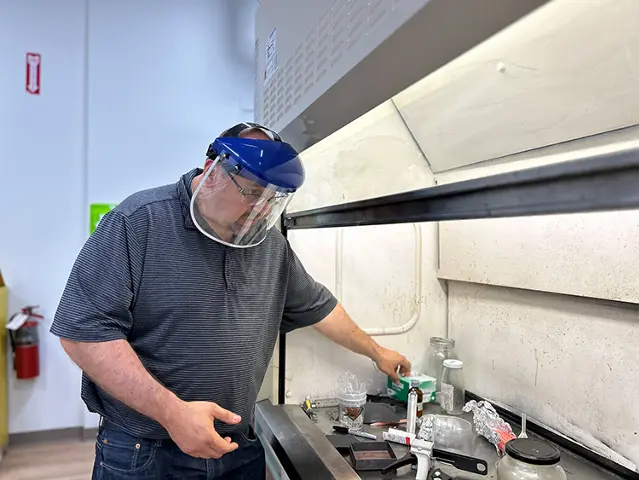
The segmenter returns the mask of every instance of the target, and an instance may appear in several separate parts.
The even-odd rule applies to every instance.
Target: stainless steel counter
[[[445,474],[457,476],[466,480],[485,479],[496,479],[495,464],[497,457],[494,447],[488,442],[482,438],[476,437],[473,442],[472,451],[459,453],[483,459],[487,461],[489,470],[487,475],[477,475],[469,473],[464,473],[442,462],[435,462],[435,466],[439,467]],[[337,418],[337,409],[328,409],[317,410],[318,416],[318,421],[316,425],[324,434],[328,434],[333,433],[333,426],[339,423],[334,420]],[[396,475],[383,476],[378,472],[358,472],[360,479],[390,479],[394,478],[404,480],[413,480],[416,472],[409,467],[404,467],[397,471]],[[409,451],[408,447],[395,443],[389,442],[393,449],[397,458],[401,458]],[[389,428],[372,427],[365,425],[362,431],[374,434],[378,436],[378,441],[383,441],[381,434]],[[441,413],[441,410],[433,405],[425,406],[425,413]],[[369,440],[358,438],[358,440],[365,442]],[[592,477],[600,480],[600,477]],[[472,418],[467,418],[470,422]]]
[[[317,409],[318,423],[313,423],[298,405],[288,405],[274,406],[267,401],[258,403],[256,418],[261,441],[278,444],[272,449],[280,456],[283,451],[286,458],[283,463],[291,463],[287,476],[292,479],[299,478],[303,480],[330,478],[352,480],[359,479],[386,479],[413,480],[416,472],[409,466],[401,468],[396,474],[382,476],[380,472],[355,472],[350,465],[350,460],[338,453],[325,436],[334,433],[333,426],[337,424],[337,408]],[[477,436],[474,440],[470,451],[461,453],[486,460],[490,469],[485,476],[462,472],[442,462],[435,461],[435,465],[447,474],[465,480],[496,480],[495,462],[498,458],[494,447],[482,437]],[[560,448],[562,455],[561,463],[569,480],[618,480],[622,478],[603,470],[597,466]],[[402,457],[409,451],[407,446],[390,443],[398,459]],[[385,429],[365,426],[363,431],[378,435],[378,441],[382,441],[382,433]],[[425,413],[441,413],[438,406],[428,404],[425,408]],[[295,472],[297,467],[302,467],[305,472]],[[306,446],[302,446],[303,441],[307,443],[308,450],[302,451]],[[264,429],[270,431],[270,436],[264,433]],[[293,427],[283,425],[288,421]],[[472,421],[470,413],[466,418]],[[366,442],[366,438],[358,440]],[[519,429],[514,428],[517,434]]]

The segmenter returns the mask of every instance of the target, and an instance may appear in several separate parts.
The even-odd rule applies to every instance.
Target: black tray
[[[351,444],[360,442],[355,436],[349,434],[347,435],[340,434],[336,435],[327,435],[326,437],[339,453],[343,455],[350,455],[350,450]]]
[[[350,447],[350,457],[353,467],[357,471],[363,471],[380,470],[396,461],[396,456],[391,446],[386,442],[361,442],[357,443],[352,443]]]

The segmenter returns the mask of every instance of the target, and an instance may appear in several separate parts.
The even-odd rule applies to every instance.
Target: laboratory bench
[[[268,474],[267,478],[282,480],[365,479],[415,479],[416,471],[409,465],[383,476],[380,471],[354,471],[349,455],[340,453],[326,437],[335,433],[333,427],[340,424],[337,420],[337,407],[314,408],[315,417],[312,421],[300,405],[274,405],[267,399],[256,404],[255,421],[255,429],[265,449]],[[476,435],[469,451],[460,453],[486,461],[488,466],[486,476],[461,471],[436,459],[432,463],[434,468],[440,469],[442,473],[458,480],[497,480],[495,462],[498,458],[495,447],[482,437]],[[557,445],[561,452],[561,465],[565,470],[568,480],[617,480],[625,478],[639,478],[619,476]],[[379,441],[383,441],[382,434],[389,427],[374,427],[365,424],[362,431],[371,433],[377,436]],[[389,442],[398,460],[404,457],[410,448],[400,444]],[[441,414],[441,408],[437,404],[424,404],[424,414]],[[461,415],[472,423],[472,413]],[[510,421],[515,434],[519,434],[519,428]],[[363,438],[356,437],[358,441],[366,442],[374,441]],[[535,433],[527,432],[530,438],[536,438]]]

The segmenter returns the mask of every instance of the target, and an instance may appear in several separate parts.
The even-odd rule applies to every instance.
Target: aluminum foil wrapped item
[[[503,454],[506,443],[516,437],[512,430],[511,426],[499,416],[492,404],[486,401],[479,401],[471,400],[462,408],[466,412],[472,412],[474,427],[476,433],[485,437],[491,443],[495,446],[499,454]]]
[[[432,414],[428,414],[423,416],[417,420],[421,420],[421,424],[419,427],[418,438],[428,441],[433,441],[433,426],[435,417],[436,416]]]

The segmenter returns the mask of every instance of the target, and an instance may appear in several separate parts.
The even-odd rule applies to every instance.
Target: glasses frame
[[[272,205],[277,200],[287,195],[277,193],[268,199],[259,194],[248,192],[236,181],[235,176],[240,174],[242,166],[238,164],[234,166],[230,166],[226,159],[230,158],[228,153],[225,153],[220,156],[220,161],[222,168],[236,188],[242,197],[243,200],[248,200],[252,205],[258,204],[260,200],[264,200],[268,205]],[[253,201],[249,200],[256,199]]]

